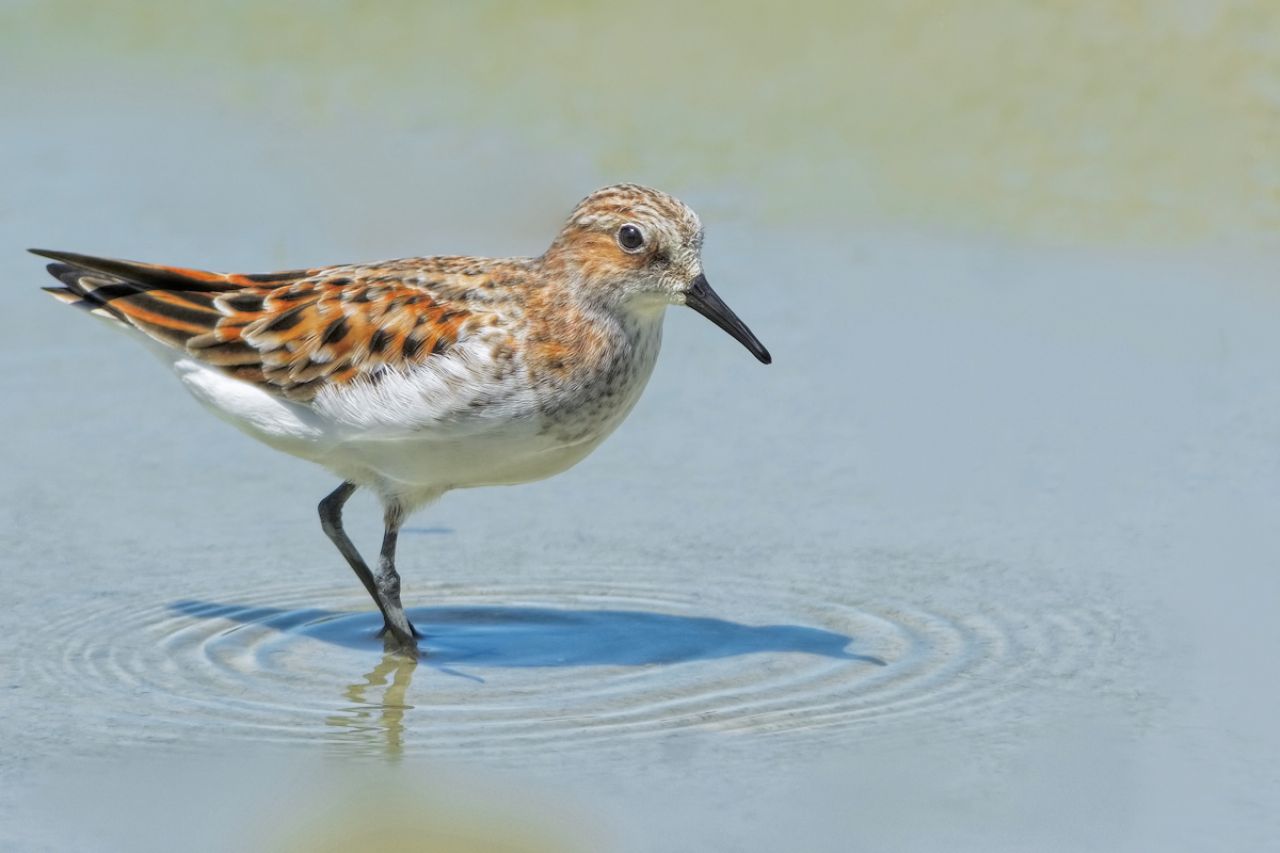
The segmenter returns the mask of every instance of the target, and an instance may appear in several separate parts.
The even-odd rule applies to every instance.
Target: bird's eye
[[[633,224],[624,224],[619,230],[617,236],[617,240],[621,248],[625,251],[632,253],[640,251],[645,246],[645,240],[644,235],[640,228]]]

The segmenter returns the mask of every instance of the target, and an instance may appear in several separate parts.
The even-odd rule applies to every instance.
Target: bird
[[[545,252],[537,257],[430,256],[259,274],[231,274],[39,249],[29,251],[52,261],[46,269],[60,284],[43,288],[60,301],[86,311],[144,343],[171,368],[187,391],[213,413],[269,447],[325,467],[342,482],[317,506],[323,531],[354,571],[383,617],[382,635],[390,647],[417,656],[420,633],[405,613],[396,563],[397,535],[407,516],[455,489],[534,482],[563,472],[589,455],[631,412],[656,365],[666,307],[687,305],[726,332],[764,364],[772,363],[770,352],[710,286],[702,266],[703,225],[690,206],[660,190],[624,182],[594,191],[577,204]],[[377,561],[371,569],[343,529],[343,507],[357,488],[374,492],[382,505],[384,533]]]

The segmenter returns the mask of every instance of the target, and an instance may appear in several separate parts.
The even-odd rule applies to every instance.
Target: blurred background
[[[1268,2],[705,3],[103,3],[7,0],[0,3],[0,256],[6,295],[0,499],[0,847],[17,850],[318,849],[317,836],[380,849],[470,850],[1263,849],[1280,833],[1280,740],[1272,721],[1280,551],[1280,9]],[[655,185],[688,201],[705,221],[708,277],[775,354],[766,370],[693,313],[672,310],[660,366],[632,418],[589,461],[545,484],[453,494],[416,518],[400,549],[407,601],[433,652],[418,665],[382,656],[362,591],[320,533],[313,513],[332,477],[254,444],[203,413],[142,348],[48,299],[30,245],[243,273],[432,253],[540,254],[582,195],[622,179]],[[375,542],[378,512],[358,497],[347,514],[359,544]]]

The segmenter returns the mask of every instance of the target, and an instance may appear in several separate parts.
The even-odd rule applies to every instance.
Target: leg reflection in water
[[[398,649],[389,648],[375,667],[364,676],[363,680],[349,685],[342,694],[352,704],[326,719],[326,725],[346,728],[356,739],[366,742],[387,757],[397,761],[402,756],[406,713],[414,709],[406,700],[406,693],[418,664],[417,660],[400,653]]]

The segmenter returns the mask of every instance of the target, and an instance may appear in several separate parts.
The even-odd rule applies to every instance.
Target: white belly
[[[567,469],[589,454],[604,439],[605,433],[571,445],[552,441],[545,437],[497,431],[489,434],[442,440],[425,436],[397,441],[352,441],[335,448],[327,457],[314,460],[342,475],[360,477],[362,472],[374,473],[379,481],[395,490],[397,486],[409,491],[442,491],[489,485],[510,485],[544,479]]]
[[[635,405],[651,373],[660,343],[661,316],[644,331],[642,345],[631,354],[622,377],[577,391],[575,396],[558,399],[549,415],[546,400],[522,375],[512,387],[470,386],[466,391],[487,404],[442,396],[438,376],[426,375],[396,378],[397,385],[360,390],[338,398],[307,403],[291,402],[176,352],[172,366],[190,392],[215,414],[271,447],[322,465],[344,479],[418,504],[451,489],[535,481],[562,472],[583,459],[617,427]]]

